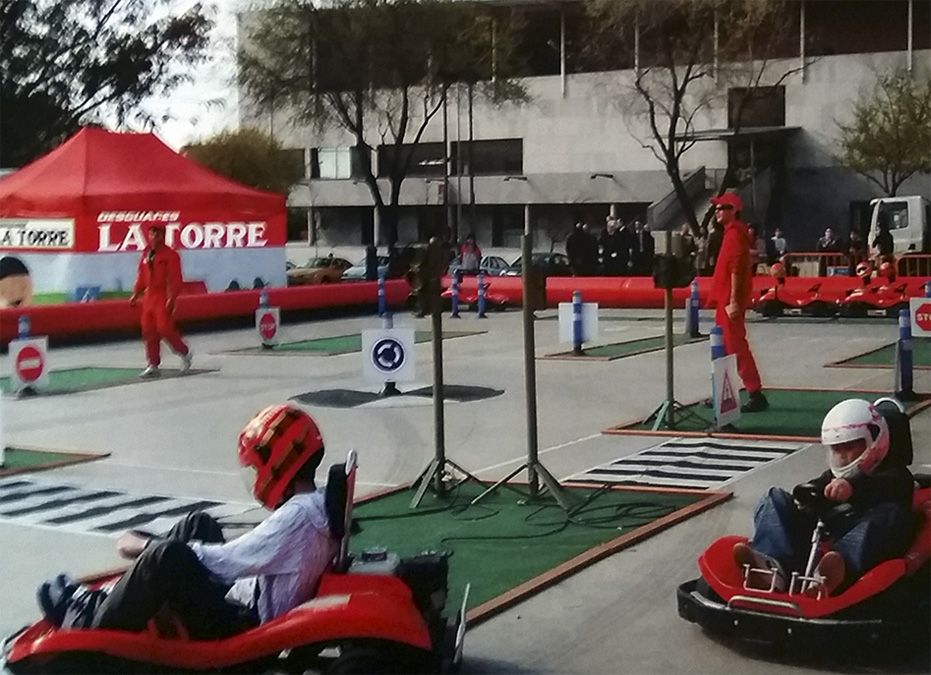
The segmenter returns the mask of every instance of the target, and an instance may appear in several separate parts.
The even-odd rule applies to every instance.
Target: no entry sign
[[[912,330],[912,335],[919,337],[931,337],[931,298],[912,298],[910,301],[910,306]]]
[[[49,377],[48,360],[48,340],[46,336],[13,340],[9,344],[9,352],[13,366],[13,382],[17,391],[21,392],[26,388],[40,389],[47,386]]]

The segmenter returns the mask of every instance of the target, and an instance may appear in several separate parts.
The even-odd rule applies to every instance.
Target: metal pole
[[[669,429],[674,428],[674,414],[675,410],[673,361],[673,314],[672,310],[673,302],[671,270],[670,268],[664,285],[665,323],[666,380],[666,424]],[[672,233],[668,225],[665,234],[665,246],[666,256],[672,261]]]
[[[446,462],[445,451],[444,389],[443,374],[442,321],[439,299],[436,295],[432,293],[430,299],[432,311],[432,320],[433,376],[434,380],[433,387],[434,420],[435,434],[435,461],[441,470],[437,470],[433,477],[434,488],[437,494],[442,494],[444,490],[442,470]]]
[[[536,396],[534,317],[532,303],[532,282],[533,272],[531,262],[532,253],[528,205],[525,209],[525,229],[522,238],[522,255],[523,301],[522,314],[523,318],[526,414],[527,436],[528,475],[530,495],[534,498],[538,495],[539,487],[536,466],[538,459],[537,417]]]

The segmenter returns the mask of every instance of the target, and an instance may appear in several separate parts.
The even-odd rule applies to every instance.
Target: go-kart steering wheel
[[[823,487],[811,482],[796,485],[793,489],[792,495],[800,510],[810,514],[822,521],[831,529],[839,527],[856,513],[855,507],[848,502],[835,502],[827,498],[824,494]]]

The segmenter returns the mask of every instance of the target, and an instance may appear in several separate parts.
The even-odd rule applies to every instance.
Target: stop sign
[[[43,355],[37,348],[32,345],[26,345],[21,349],[17,355],[15,366],[17,374],[22,381],[27,384],[37,382],[44,372],[45,364]]]
[[[266,312],[261,317],[259,323],[259,332],[263,340],[269,340],[273,339],[277,331],[277,322],[274,314],[270,312]]]
[[[920,303],[915,311],[915,324],[924,331],[931,332],[931,300]]]

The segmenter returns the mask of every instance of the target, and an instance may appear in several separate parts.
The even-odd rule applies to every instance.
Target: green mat
[[[583,359],[588,358],[598,360],[611,360],[660,350],[665,348],[665,336],[656,336],[623,342],[591,347],[584,347],[582,355],[574,355],[572,351],[568,351],[549,355],[544,358],[567,359]],[[708,336],[693,337],[682,334],[673,334],[673,341],[674,347],[708,340]]]
[[[32,471],[39,471],[67,465],[90,461],[108,456],[106,454],[88,453],[73,453],[33,448],[11,447],[5,447],[3,464],[0,468],[0,477]]]
[[[182,376],[179,370],[161,369],[161,377],[148,380],[138,379],[143,368],[91,367],[78,367],[69,369],[53,370],[49,372],[48,388],[42,390],[42,395],[69,393],[96,389],[133,383],[152,382]],[[2,377],[0,381],[0,392],[9,393],[13,391],[13,382],[11,377]],[[206,369],[193,369],[184,374],[185,377],[195,374],[213,371]]]
[[[862,398],[870,400],[889,395],[888,392],[873,391],[764,388],[770,406],[765,412],[745,413],[728,429],[717,431],[711,435],[729,437],[749,437],[806,441],[819,441],[822,418],[838,402],[850,398]],[[621,425],[607,429],[604,433],[655,433],[663,435],[705,435],[711,427],[714,410],[703,402],[683,406],[676,414],[676,429],[668,429],[664,423],[656,432],[652,431],[653,419]],[[926,406],[931,400],[931,395],[921,394],[912,404],[910,415]],[[747,398],[746,392],[741,392],[742,402]]]
[[[895,362],[896,342],[852,357],[828,364],[827,367],[890,368],[894,368]],[[913,367],[917,369],[931,369],[931,338],[912,338]]]
[[[470,621],[493,613],[615,551],[676,522],[727,499],[731,494],[567,487],[575,507],[568,518],[550,497],[532,501],[505,487],[489,494],[476,506],[468,503],[488,486],[470,482],[459,484],[445,499],[428,492],[416,510],[408,508],[415,491],[406,488],[356,505],[353,516],[363,530],[352,537],[351,548],[355,553],[370,547],[383,547],[404,556],[429,550],[450,552],[450,608],[460,607],[466,584],[472,584],[468,604]]]
[[[279,354],[297,352],[328,356],[362,351],[362,337],[360,333],[339,336],[326,338],[320,338],[280,344],[269,348],[265,347],[253,347],[230,351],[234,353]],[[443,331],[443,339],[448,339],[482,334],[485,331]],[[422,343],[432,340],[432,331],[415,331],[415,343]]]

